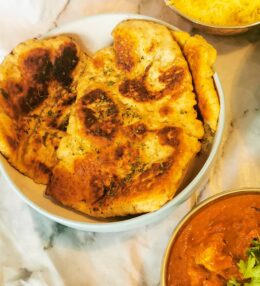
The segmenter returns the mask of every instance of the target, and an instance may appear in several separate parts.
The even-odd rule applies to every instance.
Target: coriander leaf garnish
[[[260,263],[260,238],[259,238],[252,240],[251,246],[248,250],[247,255],[250,256],[254,256],[256,259],[259,265]]]
[[[233,278],[231,279],[227,282],[227,286],[238,286],[242,285],[238,282]]]
[[[243,279],[244,282],[242,283],[237,282],[234,278],[230,279],[227,283],[227,286],[260,286],[260,238],[258,237],[258,238],[253,240],[250,247],[247,252],[248,259],[246,261],[242,260],[240,260],[238,264],[239,270],[242,275]]]

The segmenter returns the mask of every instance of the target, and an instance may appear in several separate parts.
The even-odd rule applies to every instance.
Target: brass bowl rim
[[[226,197],[231,197],[239,195],[258,194],[260,195],[260,188],[258,187],[244,187],[246,188],[233,189],[221,192],[209,197],[201,202],[197,205],[184,216],[176,226],[173,231],[171,235],[166,248],[162,259],[161,274],[161,281],[160,285],[163,286],[167,286],[166,282],[167,266],[169,258],[170,251],[175,240],[177,236],[187,222],[193,217],[201,210],[207,206],[211,205],[219,201],[220,201]]]
[[[171,4],[169,4],[169,0],[164,0],[165,3],[167,7],[168,7],[171,9],[180,16],[190,21],[191,22],[201,26],[205,26],[203,27],[208,28],[223,30],[236,30],[253,28],[254,27],[260,25],[260,21],[258,21],[251,23],[248,24],[231,26],[227,25],[218,25],[210,24],[203,22],[200,21],[187,15],[181,11]]]

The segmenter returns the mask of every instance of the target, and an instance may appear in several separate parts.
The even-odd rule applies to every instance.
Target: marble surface
[[[160,265],[164,250],[173,228],[191,207],[191,200],[157,223],[128,232],[102,234],[78,231],[58,224],[37,213],[24,203],[9,187],[2,176],[0,178],[0,285],[53,285],[90,286],[95,285],[132,286],[159,285]],[[218,52],[216,68],[224,89],[227,109],[226,129],[219,155],[209,175],[209,180],[201,193],[200,200],[223,190],[245,187],[260,187],[260,44],[260,31],[256,30],[243,35],[231,37],[224,37],[204,35],[216,48]],[[175,15],[159,0],[56,0],[34,0],[0,0],[0,61],[18,42],[43,34],[59,25],[89,15],[112,12],[125,12],[138,13],[162,19],[186,31],[197,32],[187,23]]]

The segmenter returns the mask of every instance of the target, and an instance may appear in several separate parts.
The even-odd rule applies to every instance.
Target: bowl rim
[[[166,280],[167,270],[167,266],[171,249],[176,238],[179,233],[185,225],[189,220],[196,216],[197,213],[202,210],[208,206],[212,205],[219,201],[220,201],[225,198],[239,196],[239,195],[258,194],[260,195],[260,187],[243,187],[245,188],[232,189],[218,193],[205,199],[198,204],[185,215],[174,228],[170,236],[170,238],[165,249],[161,265],[161,272],[160,285],[163,286],[167,286]]]
[[[169,4],[169,0],[164,0],[166,6],[173,10],[175,13],[184,18],[198,25],[218,30],[235,30],[246,29],[254,27],[260,25],[260,21],[253,22],[248,24],[240,25],[234,25],[236,26],[228,25],[216,25],[203,22],[191,17],[187,15],[171,4]]]
[[[9,176],[4,167],[0,160],[0,170],[9,184],[18,196],[35,210],[45,216],[57,222],[67,226],[81,230],[96,232],[114,232],[125,231],[145,225],[149,223],[157,221],[161,216],[172,208],[178,206],[194,192],[196,188],[211,166],[215,158],[221,143],[224,131],[225,123],[225,102],[223,90],[217,72],[213,76],[214,83],[218,94],[220,105],[220,109],[217,130],[215,134],[211,150],[206,161],[195,177],[193,179],[183,190],[159,209],[153,212],[142,214],[135,217],[120,221],[115,221],[103,223],[104,222],[81,222],[77,221],[57,215],[46,210],[30,200],[19,189]],[[164,21],[159,20],[155,18],[138,14],[128,13],[104,13],[106,14],[101,14],[84,17],[75,21],[72,21],[58,27],[45,34],[44,37],[52,36],[55,32],[72,25],[83,24],[88,19],[108,17],[118,17],[119,21],[130,19],[141,19],[158,23],[163,25],[173,30],[181,30],[176,27]]]

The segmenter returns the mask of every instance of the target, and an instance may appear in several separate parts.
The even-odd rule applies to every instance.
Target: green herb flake
[[[113,81],[108,81],[107,85],[110,86],[112,86],[116,83]]]
[[[227,286],[260,286],[260,238],[258,237],[259,238],[253,240],[250,247],[247,252],[248,259],[246,261],[242,260],[239,261],[238,265],[240,273],[241,273],[244,280],[242,283],[237,282],[236,279],[233,278],[227,282]]]
[[[50,118],[53,114],[53,111],[52,110],[48,110],[47,114]]]
[[[227,286],[240,286],[241,284],[237,282],[233,277],[232,279],[228,281]]]

